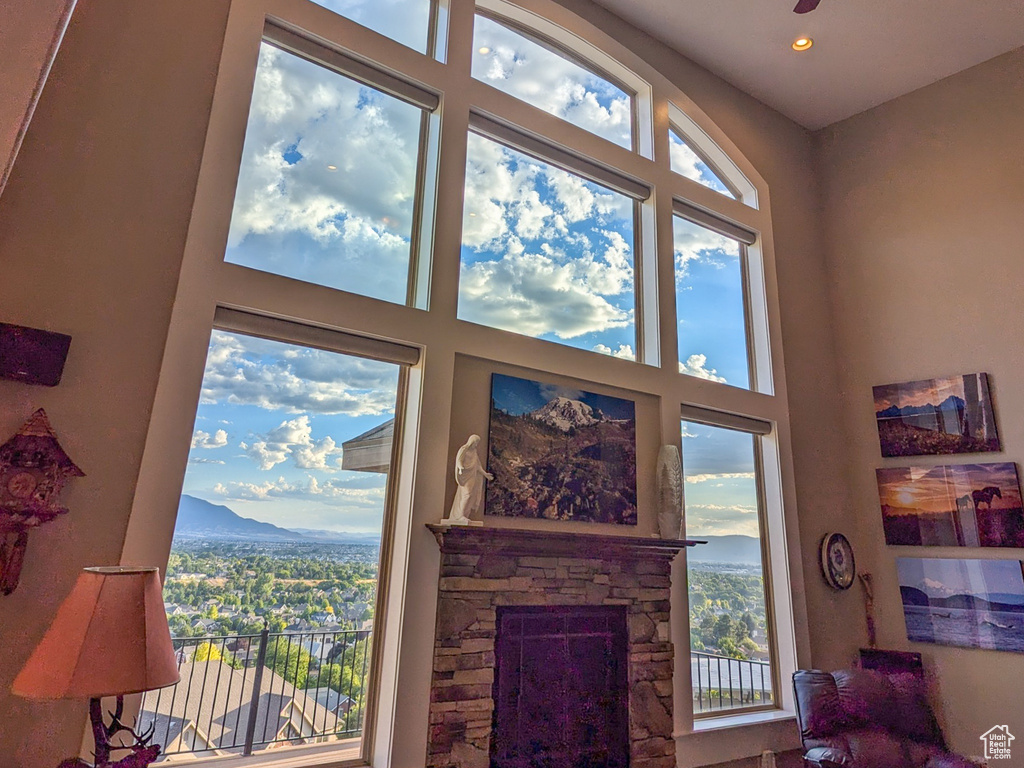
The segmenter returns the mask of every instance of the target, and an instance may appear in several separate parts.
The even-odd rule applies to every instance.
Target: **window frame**
[[[779,595],[776,591],[772,565],[773,544],[769,531],[768,498],[764,477],[763,439],[773,434],[776,428],[774,424],[745,416],[711,411],[695,406],[684,405],[680,407],[681,424],[689,422],[745,434],[752,438],[758,528],[765,610],[765,625],[768,632],[768,647],[773,703],[754,706],[741,706],[715,711],[693,712],[694,721],[711,721],[717,719],[776,711],[780,709],[782,677],[779,667],[780,660],[779,647],[776,638],[777,629],[775,600],[786,600],[786,594]],[[681,452],[683,468],[686,464],[685,452]],[[684,487],[684,524],[685,520],[685,491]]]
[[[400,465],[395,483],[396,515],[384,642],[374,646],[394,667],[379,666],[378,728],[368,746],[372,765],[421,761],[419,742],[427,736],[422,636],[433,632],[433,601],[406,599],[413,585],[436,580],[436,548],[420,524],[435,521],[445,507],[449,452],[435,449],[453,423],[453,360],[462,356],[593,383],[605,388],[654,396],[660,403],[658,418],[645,424],[661,443],[680,443],[679,403],[695,404],[711,412],[772,422],[773,432],[759,439],[768,531],[780,676],[809,655],[800,554],[768,185],[739,149],[672,79],[608,32],[552,0],[432,0],[434,39],[424,55],[307,0],[232,0],[189,230],[122,562],[167,562],[175,512],[168,499],[180,490],[192,425],[182,425],[181,412],[195,412],[208,340],[217,305],[419,347],[425,355],[409,372]],[[268,22],[284,21],[315,38],[439,95],[441,106],[425,118],[427,143],[417,184],[423,212],[415,269],[409,264],[414,300],[403,306],[226,263],[223,259],[258,52]],[[634,210],[638,363],[633,363],[457,320],[458,259],[452,259],[461,238],[466,137],[475,110],[648,184],[654,193]],[[752,381],[749,391],[678,375],[671,226],[675,200],[682,200],[759,234],[745,253]],[[627,73],[621,80],[634,91],[635,151],[629,151],[472,79],[470,69],[473,20],[478,8],[492,11],[580,54],[592,70]],[[736,201],[671,171],[667,160],[670,122],[715,163],[744,194]],[[686,603],[673,605],[673,634],[680,649],[689,647]],[[677,729],[682,739],[696,730],[692,712],[676,708]],[[689,666],[676,664],[677,701],[690,690]],[[793,711],[792,692],[779,686],[779,712]]]

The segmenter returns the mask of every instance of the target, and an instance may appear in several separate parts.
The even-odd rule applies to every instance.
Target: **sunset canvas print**
[[[634,401],[493,373],[488,450],[488,470],[495,476],[486,486],[485,515],[636,525],[637,519],[636,494],[636,438],[635,405]]]
[[[1024,652],[1024,563],[1018,560],[1004,560],[896,558],[908,641],[1018,652]]]
[[[930,467],[907,467],[881,468],[876,470],[886,543],[891,545],[993,547],[1024,547],[1024,513],[1017,467],[1013,462]]]
[[[876,418],[882,455],[887,457],[988,452],[1000,450],[986,373],[971,374],[873,387]]]

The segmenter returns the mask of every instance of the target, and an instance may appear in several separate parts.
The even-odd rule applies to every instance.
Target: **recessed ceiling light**
[[[808,37],[799,37],[793,42],[791,46],[794,51],[805,51],[811,48],[814,43],[812,39]]]
[[[335,165],[327,165],[327,169],[330,171],[335,171],[337,170],[337,166]]]
[[[490,53],[491,51],[492,50],[488,47],[484,46],[478,49],[478,53],[482,55],[486,55]]]

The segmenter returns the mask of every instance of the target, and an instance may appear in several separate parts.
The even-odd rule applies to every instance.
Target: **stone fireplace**
[[[621,750],[631,768],[675,768],[672,705],[673,650],[669,632],[670,563],[679,550],[693,542],[644,538],[508,529],[430,525],[442,551],[434,648],[427,764],[430,768],[488,768],[494,758],[496,644],[498,613],[507,607],[614,606],[625,613],[625,652],[628,728],[623,728]],[[546,754],[521,757],[522,764],[561,767],[558,760]]]

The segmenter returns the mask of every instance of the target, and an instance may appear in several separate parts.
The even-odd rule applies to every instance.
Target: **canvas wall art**
[[[986,373],[964,375],[873,387],[876,418],[882,454],[887,457],[899,456],[970,453],[1000,451]]]
[[[636,422],[634,401],[493,373],[488,448],[488,470],[495,478],[487,483],[484,512],[489,515],[633,525],[637,524],[636,490]]]
[[[896,558],[908,639],[915,642],[1019,652],[1024,653],[1024,563],[1018,560],[969,560]]]
[[[1024,509],[1016,463],[1001,463],[954,465],[950,466],[881,468],[876,470],[886,543],[892,545],[992,547],[1024,547]]]

